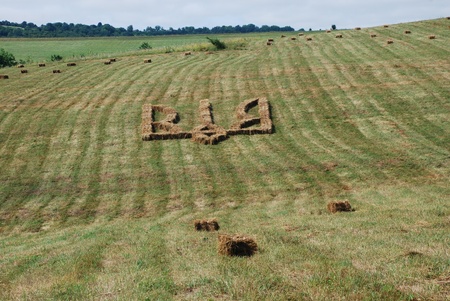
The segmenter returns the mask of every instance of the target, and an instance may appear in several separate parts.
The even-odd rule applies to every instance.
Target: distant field
[[[450,19],[439,19],[420,22],[332,32],[308,32],[311,42],[296,34],[226,35],[218,37],[234,47],[221,51],[205,52],[205,36],[100,39],[0,40],[1,46],[19,58],[30,57],[33,63],[24,65],[29,73],[23,75],[17,67],[0,69],[10,79],[0,79],[0,300],[449,300],[450,289]],[[228,129],[236,122],[235,109],[244,100],[265,96],[270,104],[274,134],[232,136],[215,146],[202,145],[189,140],[141,141],[142,105],[159,103],[176,109],[180,116],[179,126],[186,132],[200,124],[199,100],[209,99],[216,124]],[[223,233],[241,233],[256,238],[260,251],[251,258],[230,258],[217,255],[217,233],[194,232],[193,219],[217,217]],[[355,212],[331,214],[326,210],[328,201],[350,201]],[[149,52],[135,50],[146,40],[155,48]],[[48,62],[50,54],[62,54],[66,62]],[[116,63],[104,65],[106,57],[117,57]],[[36,62],[47,60],[46,67],[38,67]],[[274,38],[274,45],[266,45],[267,38]],[[76,62],[76,67],[67,67],[68,60]]]

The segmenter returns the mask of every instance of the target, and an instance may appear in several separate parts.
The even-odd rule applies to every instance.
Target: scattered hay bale
[[[331,30],[326,30],[326,33],[331,33]]]
[[[296,38],[295,37],[291,37],[291,40],[296,40]]]
[[[44,67],[47,65],[44,63],[40,63],[39,62],[38,67]]]
[[[116,58],[110,58],[109,61],[112,62],[116,62]]]
[[[274,39],[272,38],[270,38],[269,37],[268,42],[274,42]]]
[[[356,27],[355,30],[361,30],[361,27]]]
[[[0,79],[9,79],[9,76],[7,75],[0,75]]]
[[[427,38],[432,39],[436,39],[436,36],[435,35],[431,35]]]
[[[22,72],[21,73],[23,74],[28,73],[28,70],[24,69],[20,71]]]
[[[339,34],[334,37],[338,38],[343,38],[343,35],[341,34]]]
[[[191,52],[185,52],[184,55],[187,56],[191,55]]]
[[[105,61],[104,64],[106,65],[110,65],[111,63],[111,61]]]
[[[377,37],[377,35],[375,34],[371,34],[370,37],[373,38]]]
[[[299,33],[298,36],[304,36],[304,33]]]
[[[338,201],[336,202],[331,202],[327,204],[327,208],[331,213],[342,212],[347,212],[354,211],[351,207],[350,203],[347,201]]]
[[[267,42],[266,45],[271,46],[272,44],[272,42]]]
[[[450,17],[447,17],[448,20],[450,20]]]
[[[144,63],[150,63],[153,61],[150,59],[146,59],[145,58]]]
[[[312,41],[312,37],[307,37],[306,40],[308,41]]]
[[[404,34],[411,34],[411,31],[410,30],[406,30],[405,29]]]
[[[57,69],[52,71],[54,72],[52,73],[61,73],[61,70]]]
[[[286,36],[285,35],[281,35],[281,38],[285,38]]]
[[[384,28],[389,28],[389,25],[383,25]]]
[[[392,44],[395,42],[392,40],[387,40],[387,44]]]
[[[197,231],[209,231],[207,232],[213,231],[217,231],[221,228],[220,227],[216,219],[210,219],[208,220],[194,220],[194,226]]]
[[[222,255],[233,256],[248,257],[253,255],[257,252],[258,248],[257,244],[254,239],[241,235],[232,235],[222,234],[218,236],[218,253]]]
[[[76,66],[76,63],[67,63],[67,66]]]

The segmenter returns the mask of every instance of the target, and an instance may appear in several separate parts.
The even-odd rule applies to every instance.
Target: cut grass
[[[181,52],[154,51],[151,64],[144,64],[140,52],[126,52],[123,41],[140,43],[140,39],[112,39],[112,49],[103,47],[108,39],[46,40],[9,40],[9,47],[23,48],[24,43],[41,43],[62,53],[68,50],[58,43],[90,43],[97,53],[113,53],[119,60],[107,66],[96,55],[77,61],[77,66],[69,68],[65,63],[48,63],[46,67],[26,66],[30,73],[23,77],[15,67],[3,70],[11,76],[0,84],[0,300],[94,299],[167,300],[303,300],[346,299],[355,300],[446,300],[450,265],[448,253],[450,148],[448,39],[429,40],[427,35],[448,36],[448,20],[441,19],[369,29],[379,36],[371,40],[367,29],[346,31],[342,41],[324,33],[313,33],[314,41],[279,39],[269,48],[264,43],[271,34],[245,35],[246,50],[226,50],[209,55],[198,51],[187,57]],[[235,121],[235,108],[242,100],[266,96],[271,105],[274,135],[234,136],[213,147],[182,140],[142,142],[140,134],[142,104],[163,104],[178,110],[181,128],[188,131],[199,125],[198,100],[210,99],[216,124],[228,129]],[[192,220],[216,216],[224,233],[245,234],[255,238],[260,251],[250,259],[220,257],[217,253],[217,235],[192,230]],[[159,37],[173,49],[202,42],[196,37]],[[325,210],[328,201],[350,201],[355,212],[330,214]],[[48,55],[37,47],[36,59]],[[397,42],[387,47],[385,39],[393,38]],[[58,67],[62,74],[50,73]],[[407,27],[413,34],[402,34]]]

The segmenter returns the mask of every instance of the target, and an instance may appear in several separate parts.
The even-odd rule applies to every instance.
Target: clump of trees
[[[287,26],[282,27],[274,25],[270,26],[266,25],[259,27],[253,24],[230,26],[218,26],[211,28],[204,27],[196,28],[191,26],[175,29],[171,27],[167,30],[161,26],[147,27],[143,30],[139,30],[130,25],[126,28],[121,27],[116,28],[108,24],[103,24],[100,22],[96,25],[90,25],[58,22],[56,23],[49,23],[38,26],[36,24],[26,22],[18,23],[7,21],[0,21],[0,37],[88,37],[111,36],[145,36],[168,35],[205,34],[243,33],[260,32],[265,32],[294,31],[294,28]]]
[[[13,66],[17,64],[17,62],[13,54],[8,52],[2,48],[0,50],[0,68]]]
[[[226,49],[226,47],[225,43],[221,41],[218,39],[212,39],[208,37],[205,38],[208,39],[211,43],[212,44],[217,48],[215,49],[221,50]]]

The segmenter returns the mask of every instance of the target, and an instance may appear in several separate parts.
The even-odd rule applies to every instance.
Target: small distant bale
[[[105,61],[104,64],[106,65],[110,65],[111,63],[111,61]]]
[[[112,62],[116,62],[116,58],[110,58],[109,61]]]
[[[76,66],[76,63],[67,63],[67,66]]]
[[[388,28],[390,26],[388,25],[383,25],[384,28]]]
[[[404,34],[411,34],[411,31],[410,30],[406,30],[405,29]]]
[[[47,65],[44,63],[40,63],[39,62],[38,67],[44,67]]]
[[[24,69],[20,70],[22,74],[28,73],[28,71],[29,70]]]
[[[207,220],[195,220],[194,222],[194,226],[197,231],[209,231],[207,232],[213,231],[217,231],[221,228],[220,227],[216,219],[211,219]]]
[[[24,65],[23,64],[19,64],[18,66],[17,64],[17,68],[24,68]]]
[[[54,75],[56,73],[61,73],[61,71],[62,70],[57,69],[53,70]]]
[[[299,33],[298,36],[304,36],[304,33]]]
[[[326,30],[326,33],[331,33],[331,30]]]
[[[0,75],[0,79],[9,79],[9,76],[7,75]]]
[[[436,36],[435,35],[431,35],[427,38],[432,39],[436,39]]]
[[[450,17],[445,17],[449,20],[450,20]]]
[[[285,38],[286,36],[285,35],[281,35],[281,38]]]
[[[392,44],[395,42],[392,40],[387,40],[387,44]]]
[[[274,42],[274,39],[272,38],[270,38],[266,41],[270,42]]]
[[[185,52],[184,55],[187,56],[191,55],[191,52]]]
[[[254,255],[257,252],[258,248],[257,244],[254,239],[241,235],[232,235],[222,234],[218,236],[218,253],[222,255],[232,256],[247,257]]]
[[[272,42],[267,42],[266,45],[271,46],[272,44]]]
[[[361,30],[361,27],[356,27],[355,30]]]
[[[334,37],[338,38],[343,38],[343,35],[341,34],[339,34]]]
[[[375,34],[371,34],[370,37],[373,38],[377,37],[377,35]]]
[[[327,204],[327,208],[329,212],[333,213],[340,212],[347,212],[354,211],[351,207],[350,203],[347,201],[339,201],[335,202],[331,202]]]
[[[307,37],[306,40],[308,41],[312,41],[312,37]]]
[[[291,40],[296,40],[296,38],[295,37],[291,37]]]
[[[144,63],[150,63],[153,61],[150,59],[146,59],[145,58]]]

